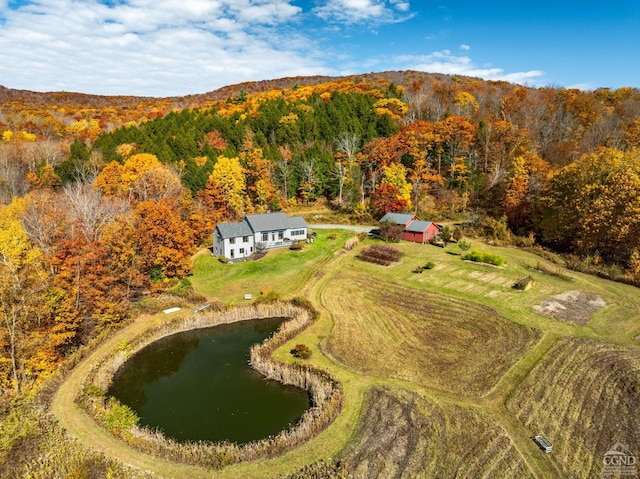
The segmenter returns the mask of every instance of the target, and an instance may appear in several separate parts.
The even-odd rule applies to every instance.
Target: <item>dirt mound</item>
[[[594,313],[607,304],[598,296],[594,294],[577,291],[568,291],[552,297],[533,307],[534,310],[541,314],[563,321],[570,322],[581,325],[586,324]]]

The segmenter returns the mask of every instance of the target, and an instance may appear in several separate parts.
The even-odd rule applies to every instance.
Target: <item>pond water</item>
[[[176,334],[152,343],[130,358],[118,372],[108,393],[134,410],[140,418],[140,424],[163,431],[164,435],[182,442],[190,440],[230,441],[241,444],[274,435],[296,423],[310,406],[308,393],[303,390],[267,380],[248,366],[249,348],[272,335],[284,320],[280,318],[272,318],[239,322]]]

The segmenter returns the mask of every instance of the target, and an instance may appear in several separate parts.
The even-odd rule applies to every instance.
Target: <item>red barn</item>
[[[382,223],[392,223],[403,227],[402,238],[403,240],[421,243],[425,243],[441,233],[441,227],[433,222],[425,221],[421,221],[416,215],[397,213],[388,213],[379,221]]]
[[[436,224],[432,222],[426,221],[414,220],[406,227],[402,238],[405,240],[420,243],[426,243],[441,232],[441,228]]]

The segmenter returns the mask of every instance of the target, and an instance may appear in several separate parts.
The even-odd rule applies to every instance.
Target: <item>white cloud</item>
[[[302,8],[292,5],[292,0],[123,0],[116,2],[93,0],[35,0],[30,4],[14,9],[4,9],[5,24],[0,29],[0,63],[3,67],[0,82],[9,87],[39,90],[63,90],[93,93],[165,96],[205,92],[218,87],[243,81],[297,75],[331,73],[320,61],[312,40],[287,29],[287,24],[300,14]]]
[[[336,33],[327,34],[332,28],[341,32],[344,23],[362,22],[375,27],[385,22],[398,22],[410,17],[408,0],[328,0],[310,12],[305,12],[289,0],[33,0],[19,8],[4,8],[0,14],[0,82],[9,87],[42,91],[63,90],[89,93],[166,96],[200,93],[237,82],[301,75],[321,75],[354,74],[370,71],[410,69],[533,83],[541,77],[541,71],[507,73],[503,69],[479,67],[467,56],[456,56],[446,49],[428,55],[391,57],[388,53],[354,56],[342,43],[335,44]],[[323,30],[324,37],[313,35],[310,25]],[[317,27],[318,16],[327,18],[327,22]],[[468,52],[469,46],[462,44],[459,49]],[[7,5],[6,0],[0,0],[0,6]]]
[[[515,83],[524,84],[535,85],[542,81],[543,72],[539,70],[533,70],[522,72],[507,73],[501,68],[485,68],[476,66],[470,57],[466,56],[458,56],[452,55],[450,51],[445,50],[426,55],[416,56],[405,55],[396,57],[395,62],[398,68],[416,70],[434,73],[441,73],[453,75],[462,75],[482,78],[488,80],[502,80]]]
[[[461,44],[459,48],[464,51],[468,51],[472,48],[470,46],[465,44]]]
[[[570,89],[577,89],[585,91],[593,91],[601,87],[599,86],[593,82],[587,82],[585,83],[580,83],[568,85],[567,84],[565,88]]]
[[[397,10],[401,12],[405,12],[409,11],[410,7],[410,3],[408,1],[398,0],[391,0],[391,4],[393,4]]]
[[[313,9],[314,13],[325,21],[343,23],[359,23],[368,22],[389,23],[403,21],[409,19],[412,15],[406,15],[410,8],[409,1],[395,0],[388,1],[384,0],[326,0],[323,5]]]

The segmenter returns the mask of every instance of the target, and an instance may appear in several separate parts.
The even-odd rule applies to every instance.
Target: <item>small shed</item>
[[[551,452],[553,446],[551,442],[545,435],[542,434],[534,436],[534,440],[539,447],[544,451],[547,453]]]

